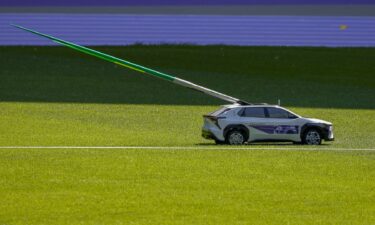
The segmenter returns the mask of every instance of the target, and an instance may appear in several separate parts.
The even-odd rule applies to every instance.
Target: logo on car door
[[[266,133],[269,134],[298,134],[299,130],[299,127],[297,126],[284,125],[274,126],[267,126],[264,125],[260,126],[250,126],[256,129]]]

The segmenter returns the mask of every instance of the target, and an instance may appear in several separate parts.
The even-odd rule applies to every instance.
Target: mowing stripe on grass
[[[157,149],[164,150],[162,149],[177,150],[200,150],[198,149],[207,150],[275,150],[286,151],[290,150],[299,151],[375,151],[375,148],[337,148],[315,147],[257,147],[210,147],[204,146],[206,147],[200,147],[168,146],[162,147],[164,146],[0,146],[0,149]]]

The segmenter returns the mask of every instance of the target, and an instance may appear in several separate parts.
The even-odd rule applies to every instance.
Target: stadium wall
[[[152,1],[154,5],[146,4],[147,0],[129,1],[109,0],[105,3],[110,5],[102,6],[103,1],[91,1],[89,6],[86,0],[67,0],[60,6],[58,1],[34,0],[33,7],[28,7],[29,1],[0,1],[0,45],[55,45],[48,41],[13,28],[9,24],[14,23],[84,45],[126,45],[138,43],[149,44],[171,43],[176,44],[185,43],[203,45],[221,44],[230,45],[279,46],[375,46],[375,5],[368,0],[326,0],[304,1],[286,0],[280,5],[277,0],[262,0],[263,5],[258,5],[255,0],[246,1],[242,0],[229,1],[221,0],[214,1],[208,0],[202,3],[191,1],[174,1],[166,0]],[[193,5],[183,5],[188,2]]]

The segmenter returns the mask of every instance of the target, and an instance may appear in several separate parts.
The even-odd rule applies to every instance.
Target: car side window
[[[263,107],[247,107],[249,108],[244,108],[244,109],[240,111],[240,116],[245,117],[252,117],[261,118],[265,118],[265,114],[264,109]]]
[[[270,118],[277,118],[288,119],[288,118],[290,119],[295,118],[295,115],[292,114],[287,111],[284,110],[279,108],[272,108],[271,107],[267,108],[267,109],[269,117]]]

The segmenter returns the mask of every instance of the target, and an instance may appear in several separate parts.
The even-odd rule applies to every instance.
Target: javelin
[[[29,32],[49,39],[56,43],[63,45],[70,48],[99,58],[136,71],[154,76],[174,83],[206,94],[234,104],[247,105],[251,104],[236,98],[204,87],[168,74],[157,71],[134,63],[112,56],[80,45],[70,42],[45,34],[14,24],[10,24],[15,27]]]

